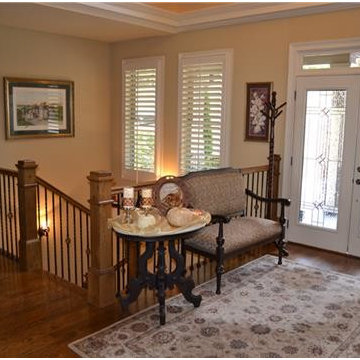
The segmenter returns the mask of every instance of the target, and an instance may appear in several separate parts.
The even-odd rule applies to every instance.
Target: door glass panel
[[[298,220],[300,224],[309,225],[317,227],[336,230],[338,222],[338,208],[344,137],[344,131],[346,107],[346,90],[312,90],[307,92],[306,100],[305,127],[303,162],[301,185],[301,199]]]

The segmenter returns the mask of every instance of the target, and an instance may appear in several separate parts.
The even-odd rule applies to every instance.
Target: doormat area
[[[195,308],[180,295],[167,300],[166,326],[159,326],[158,305],[147,309],[86,337],[72,343],[68,346],[77,354],[84,357],[209,357],[360,357],[360,281],[351,276],[333,272],[324,271],[286,260],[279,267],[276,257],[267,255],[223,275],[221,296],[215,294],[216,283],[214,279],[195,288],[194,293],[204,296],[200,307]]]

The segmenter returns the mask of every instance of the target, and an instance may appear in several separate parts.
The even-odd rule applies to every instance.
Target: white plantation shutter
[[[180,174],[198,170],[216,168],[226,165],[226,140],[227,136],[226,119],[228,112],[228,94],[230,79],[227,79],[230,65],[229,52],[216,52],[216,54],[207,53],[203,55],[189,54],[183,54],[180,59],[180,121],[181,125],[180,146]]]
[[[156,68],[148,69],[137,69],[125,71],[125,168],[128,170],[138,170],[150,172],[155,172],[155,134],[156,112]]]
[[[125,177],[146,180],[155,178],[158,170],[159,163],[160,139],[159,140],[161,105],[162,68],[163,60],[160,58],[150,58],[148,59],[139,59],[125,60],[123,63],[123,91],[124,95],[123,106],[123,172]]]

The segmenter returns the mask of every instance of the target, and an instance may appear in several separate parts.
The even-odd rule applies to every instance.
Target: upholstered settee
[[[223,169],[209,170],[190,173],[180,178],[181,187],[185,195],[184,199],[185,205],[192,208],[206,210],[212,214],[212,223],[199,232],[191,239],[184,241],[182,249],[184,257],[186,258],[186,251],[190,250],[216,260],[216,268],[217,284],[216,293],[220,294],[221,282],[221,276],[224,271],[223,263],[226,258],[245,252],[254,247],[269,243],[275,242],[278,250],[278,264],[282,264],[282,257],[288,255],[284,244],[285,232],[285,206],[290,206],[290,201],[286,199],[269,199],[258,196],[244,187],[243,176],[240,169],[224,168]],[[255,217],[246,216],[246,195],[267,203],[280,203],[280,216],[278,221]]]

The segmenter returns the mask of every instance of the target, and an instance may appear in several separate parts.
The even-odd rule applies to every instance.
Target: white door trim
[[[297,83],[296,120],[294,128],[297,134],[294,138],[294,148],[291,187],[292,205],[289,211],[289,217],[290,225],[287,233],[289,241],[343,253],[347,253],[349,235],[350,219],[357,214],[352,214],[350,205],[353,199],[353,175],[356,154],[355,150],[357,141],[358,116],[360,93],[360,75],[332,75],[330,76],[304,77],[297,77]],[[314,155],[320,148],[309,144],[305,139],[305,129],[312,126],[308,123],[309,119],[307,111],[308,91],[332,91],[337,89],[346,91],[345,113],[342,152],[341,159],[341,170],[335,175],[339,177],[339,195],[337,205],[337,228],[327,227],[325,223],[317,225],[308,220],[303,222],[298,219],[302,198],[303,188],[304,164],[304,157]],[[312,152],[305,155],[305,146],[312,148]],[[332,123],[336,119],[330,116]],[[316,189],[316,180],[313,180]]]
[[[331,40],[301,43],[290,43],[289,48],[288,79],[287,92],[287,103],[285,129],[285,141],[283,167],[283,178],[281,192],[282,197],[290,198],[291,190],[291,161],[293,150],[293,136],[295,116],[295,102],[296,80],[298,76],[340,75],[353,74],[360,74],[360,68],[318,70],[306,71],[302,70],[301,62],[304,54],[315,54],[319,52],[333,53],[345,50],[360,49],[360,38],[351,38],[349,39]]]

